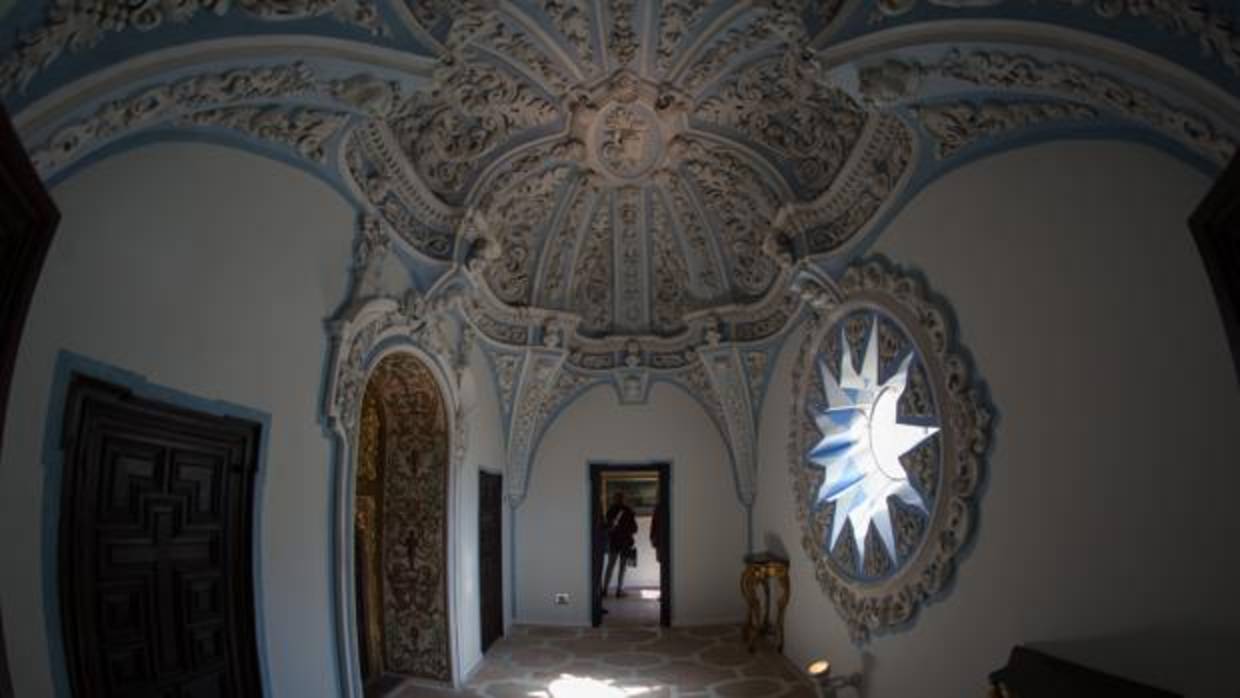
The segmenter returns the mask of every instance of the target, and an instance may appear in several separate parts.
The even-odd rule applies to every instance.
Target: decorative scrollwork
[[[816,576],[858,642],[908,622],[920,606],[943,590],[952,573],[956,557],[973,533],[973,512],[991,439],[991,410],[983,388],[956,345],[945,312],[916,279],[879,259],[852,265],[839,281],[840,302],[823,306],[822,315],[810,323],[793,368],[794,399],[790,419],[788,458],[805,550],[814,564]],[[908,369],[916,356],[895,413],[900,420],[935,418],[935,436],[900,459],[921,498],[922,510],[890,503],[892,548],[879,539],[877,526],[840,538],[830,546],[841,527],[834,517],[844,515],[843,500],[823,500],[820,489],[828,475],[838,482],[838,476],[808,460],[812,449],[825,434],[812,417],[810,407],[828,404],[821,370],[876,361],[877,376],[890,376],[898,365]],[[873,359],[863,356],[867,336]]]
[[[385,33],[380,16],[372,0],[78,0],[71,2],[59,0],[51,2],[46,19],[40,27],[19,37],[14,51],[0,62],[0,95],[24,89],[36,75],[66,53],[79,53],[93,48],[109,33],[116,33],[132,29],[142,32],[151,32],[166,24],[185,24],[201,12],[224,15],[235,7],[255,18],[270,21],[295,20],[330,15],[343,22],[356,25],[373,34]]]
[[[937,103],[913,107],[926,130],[937,140],[935,155],[940,159],[951,157],[963,149],[980,140],[1042,123],[1092,119],[1098,117],[1098,111],[1091,106],[1062,101],[1009,101],[987,100],[981,103],[965,102]]]
[[[800,51],[787,50],[782,56],[759,62],[737,73],[724,84],[718,94],[703,101],[693,114],[702,121],[740,133],[772,151],[791,165],[797,180],[809,196],[816,196],[831,184],[859,137],[866,120],[864,112],[842,91],[823,87],[818,80],[819,68]]]

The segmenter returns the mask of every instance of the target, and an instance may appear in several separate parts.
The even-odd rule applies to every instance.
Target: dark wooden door
[[[503,536],[502,509],[503,480],[501,475],[481,472],[479,478],[479,554],[481,641],[482,652],[486,652],[493,643],[504,634],[502,540]]]
[[[252,510],[260,425],[238,419],[200,414],[136,397],[124,389],[77,375],[70,385],[64,428],[64,485],[60,531],[60,596],[66,655],[73,695],[82,697],[171,698],[259,697],[251,554]]]
[[[1190,226],[1212,283],[1223,322],[1230,343],[1237,376],[1240,380],[1240,155],[1237,156],[1190,219]]]
[[[4,420],[8,402],[8,392],[27,311],[44,259],[59,218],[57,211],[25,153],[4,110],[0,106],[0,441],[4,432]],[[3,625],[0,621],[0,698],[13,696],[5,649]]]
[[[0,619],[0,698],[13,698],[13,692],[11,679],[7,663],[7,653],[4,641],[3,624],[2,619]]]

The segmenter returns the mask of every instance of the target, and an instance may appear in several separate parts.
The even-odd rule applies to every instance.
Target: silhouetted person
[[[591,547],[592,551],[592,573],[591,580],[596,589],[600,589],[605,554],[608,544],[608,530],[603,511],[600,508],[594,518],[592,530],[593,542]],[[603,615],[609,612],[601,607],[600,602],[600,610]]]
[[[606,524],[608,531],[608,559],[602,585],[602,596],[606,597],[612,574],[619,560],[620,567],[616,583],[616,597],[624,597],[623,582],[625,573],[626,561],[634,547],[634,536],[638,528],[633,510],[625,504],[624,494],[618,491],[614,496],[612,505],[608,510],[606,516]]]
[[[654,509],[651,521],[650,532],[650,542],[656,553],[656,559],[661,565],[664,560],[663,542],[662,538],[666,509],[661,499]]]

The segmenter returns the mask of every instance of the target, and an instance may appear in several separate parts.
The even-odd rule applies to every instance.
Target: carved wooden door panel
[[[9,388],[28,306],[56,226],[59,220],[59,214],[24,151],[6,113],[0,107],[0,440],[3,436]],[[4,640],[4,627],[0,621],[0,698],[9,698],[13,695]]]
[[[201,414],[138,398],[124,389],[77,375],[71,384],[65,418],[65,465],[60,537],[60,596],[66,655],[74,696],[174,698],[259,697],[251,556],[252,503],[260,425],[238,419]]]
[[[482,651],[486,652],[493,642],[503,636],[504,628],[503,605],[502,520],[502,475],[481,472],[479,478],[479,552],[481,637]]]

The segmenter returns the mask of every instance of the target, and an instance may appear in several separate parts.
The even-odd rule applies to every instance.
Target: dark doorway
[[[27,311],[47,251],[59,219],[59,214],[28,158],[4,110],[0,106],[0,439],[3,439],[5,411],[8,403],[8,392]],[[3,626],[0,622],[0,698],[12,697],[12,688],[4,643]]]
[[[2,619],[0,619],[0,698],[12,698],[13,694],[12,683],[7,664],[7,652],[4,641],[3,626]]]
[[[64,480],[59,539],[59,588],[66,657],[73,696],[128,696],[247,697],[261,695],[258,676],[252,561],[253,500],[261,426],[241,419],[203,414],[136,397],[126,389],[78,375],[71,382],[66,408],[64,434]]]
[[[605,555],[608,537],[603,533],[607,503],[602,499],[609,494],[605,483],[610,480],[624,480],[634,476],[654,475],[656,495],[654,502],[642,502],[639,510],[644,515],[649,515],[651,520],[651,543],[660,558],[658,577],[658,623],[665,628],[670,626],[672,599],[672,566],[673,552],[670,545],[672,516],[670,484],[670,469],[668,463],[634,464],[612,464],[592,463],[589,470],[590,486],[589,526],[592,532],[591,541],[590,567],[592,591],[591,617],[593,626],[598,627],[606,622],[604,616],[605,604],[602,594],[602,581],[605,571]],[[648,535],[644,531],[638,535]]]
[[[503,535],[502,516],[502,503],[503,481],[502,475],[481,471],[479,477],[479,549],[481,648],[484,653],[504,634],[502,539]]]
[[[1237,155],[1190,219],[1190,226],[1212,283],[1226,333],[1228,337],[1236,370],[1237,379],[1240,379],[1240,155]]]

